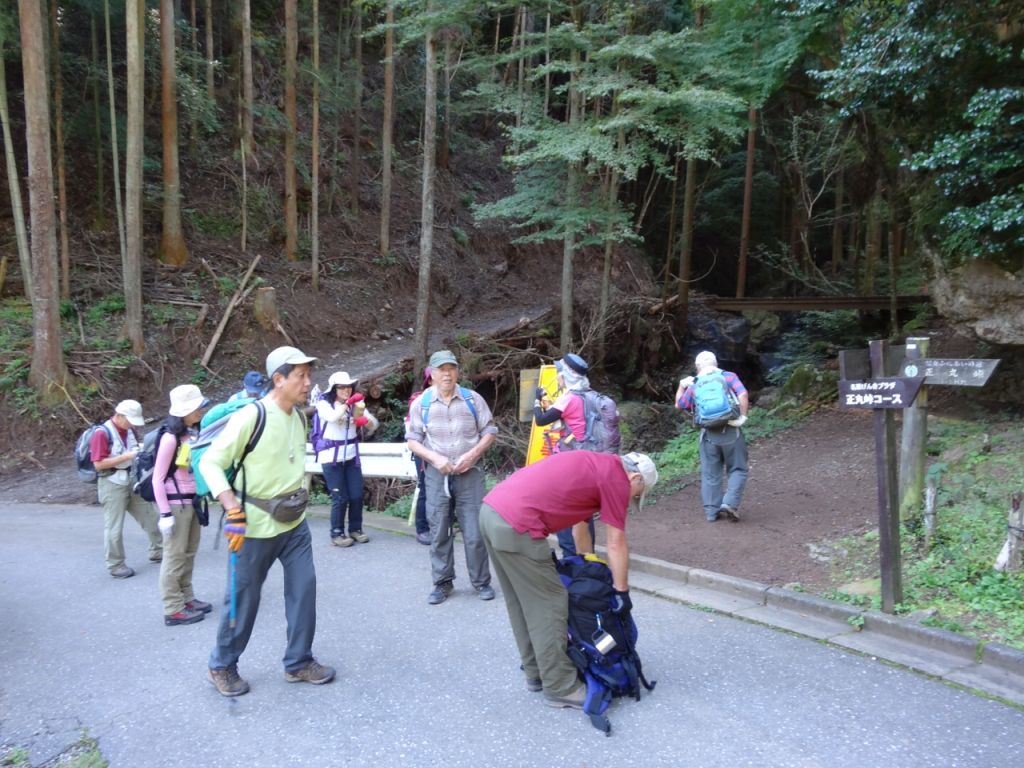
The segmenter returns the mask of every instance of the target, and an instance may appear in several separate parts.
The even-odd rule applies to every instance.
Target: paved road
[[[337,682],[323,687],[284,683],[280,664],[284,633],[280,569],[272,570],[251,644],[239,667],[252,686],[251,694],[230,701],[218,695],[205,679],[206,660],[215,632],[215,618],[187,627],[164,627],[157,587],[158,566],[146,563],[143,534],[129,519],[125,544],[137,577],[121,582],[108,577],[102,561],[102,513],[98,507],[24,504],[0,508],[0,744],[27,746],[35,766],[89,732],[114,768],[173,766],[581,766],[773,766],[816,767],[1019,766],[1024,749],[1024,712],[885,664],[790,635],[639,594],[635,598],[645,669],[659,686],[641,701],[617,701],[610,710],[614,732],[606,739],[578,711],[550,709],[524,687],[502,601],[479,602],[468,588],[460,558],[456,594],[442,606],[426,605],[429,582],[426,548],[406,537],[377,531],[370,542],[344,551],[329,547],[325,519],[311,519],[319,581],[319,621],[315,653],[340,671]],[[212,600],[225,584],[225,552],[212,550],[213,533],[206,531],[194,579],[199,597]]]

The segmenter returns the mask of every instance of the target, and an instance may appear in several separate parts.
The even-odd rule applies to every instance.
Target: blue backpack
[[[200,460],[213,441],[223,430],[234,413],[250,405],[254,405],[257,410],[257,420],[252,434],[247,442],[241,458],[224,473],[234,488],[234,477],[246,458],[257,445],[266,424],[266,409],[262,402],[250,400],[239,400],[216,405],[204,415],[200,424],[200,432],[191,447],[191,465],[196,485],[196,496],[205,496],[211,492],[199,468]]]
[[[630,612],[625,610],[616,613],[611,610],[614,591],[611,571],[604,562],[592,555],[577,556],[555,561],[559,576],[568,593],[568,641],[567,652],[587,687],[584,711],[596,728],[610,736],[611,725],[605,713],[613,698],[630,696],[639,701],[643,689],[652,691],[657,681],[648,682],[643,673],[640,658],[636,651],[638,632]],[[609,650],[605,633],[615,642]],[[595,644],[602,638],[603,654]]]
[[[726,426],[727,422],[739,417],[739,408],[737,400],[729,387],[721,370],[716,370],[709,373],[697,376],[694,385],[693,401],[694,405],[694,425],[703,428],[718,429]]]
[[[429,411],[434,392],[434,388],[430,386],[423,394],[420,399],[420,405],[423,425],[425,433],[429,420]],[[459,385],[458,391],[466,403],[475,421],[478,421],[478,414],[472,396],[472,391]]]

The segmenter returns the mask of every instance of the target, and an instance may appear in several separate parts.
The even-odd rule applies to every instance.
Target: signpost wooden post
[[[902,598],[899,529],[901,512],[906,514],[914,488],[918,502],[921,497],[926,445],[927,384],[946,386],[984,386],[1000,361],[993,359],[947,359],[927,357],[929,338],[909,338],[905,346],[895,347],[882,340],[871,341],[867,353],[862,350],[844,350],[840,352],[839,408],[865,408],[874,410],[876,467],[878,482],[881,600],[882,611],[891,613]],[[894,410],[904,410],[904,434],[898,475]],[[898,490],[901,479],[906,485]]]
[[[893,410],[908,408],[914,401],[925,378],[885,377],[888,342],[874,339],[868,347],[872,379],[847,380],[845,361],[841,358],[841,379],[839,383],[839,408],[866,408],[874,410],[875,443],[879,531],[881,592],[881,607],[884,612],[893,613],[896,604],[902,601],[902,579],[900,551],[895,428]]]
[[[899,481],[899,508],[901,519],[906,519],[920,511],[923,497],[926,456],[928,402],[928,387],[932,385],[943,386],[965,386],[980,387],[986,383],[999,363],[999,359],[945,359],[928,357],[930,339],[925,337],[907,339],[904,358],[899,367],[899,375],[905,377],[924,376],[925,383],[913,405],[904,412],[903,418]]]

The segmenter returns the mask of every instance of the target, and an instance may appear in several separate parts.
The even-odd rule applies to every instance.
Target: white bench
[[[413,456],[406,443],[390,443],[360,442],[359,447],[360,464],[363,476],[371,478],[391,478],[416,481],[418,479]],[[310,442],[306,446],[304,487],[310,491],[313,474],[322,474],[322,465],[316,461],[316,455]],[[413,524],[419,492],[419,488],[417,483],[412,500],[409,523]]]

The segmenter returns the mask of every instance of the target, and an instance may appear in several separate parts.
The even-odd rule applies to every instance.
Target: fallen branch
[[[54,385],[62,391],[68,401],[87,425],[91,425],[92,422],[86,417],[72,397],[65,386],[59,382],[56,382],[51,380]]]
[[[289,336],[285,331],[279,322],[275,324],[276,330],[282,335],[289,345],[295,346],[295,344]]]
[[[249,267],[228,305],[206,350],[200,363],[202,367],[207,368],[209,362],[236,305],[240,303],[244,295],[249,295],[244,290],[255,268],[261,259],[261,255],[257,255]]]
[[[37,466],[45,471],[46,467],[42,463],[31,454],[18,451],[19,455],[26,459],[30,460],[37,465]]]

